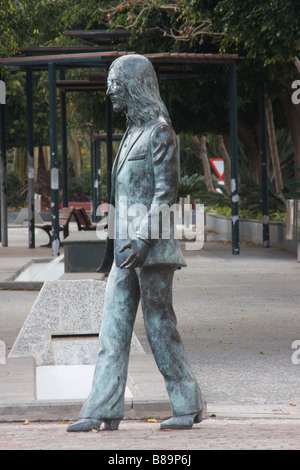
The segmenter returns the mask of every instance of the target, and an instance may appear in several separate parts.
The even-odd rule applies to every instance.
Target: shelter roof
[[[49,63],[53,63],[59,66],[70,67],[101,66],[107,67],[113,60],[122,55],[130,53],[128,52],[107,51],[105,52],[100,51],[96,52],[67,53],[55,54],[50,54],[27,56],[17,56],[6,58],[0,58],[0,65],[6,66],[12,68],[26,69],[26,67],[30,67],[34,69],[46,69]]]
[[[19,53],[16,57],[37,55],[66,54],[88,52],[99,52],[103,50],[107,51],[111,50],[114,46],[108,46],[106,45],[104,49],[102,47],[93,45],[86,46],[78,45],[73,46],[28,46],[19,48]]]
[[[64,31],[64,35],[77,39],[88,41],[98,45],[101,44],[111,44],[122,41],[129,38],[132,32],[124,29],[114,30],[115,31],[107,30],[70,30]]]
[[[135,52],[118,51],[76,52],[47,54],[43,49],[43,53],[39,55],[15,56],[7,58],[0,58],[0,65],[12,68],[24,69],[28,67],[35,69],[46,69],[49,63],[54,63],[59,66],[70,67],[84,67],[88,66],[97,67],[101,66],[105,68],[109,67],[110,63],[118,57],[129,54],[133,54]],[[182,53],[154,53],[150,54],[144,54],[153,64],[162,65],[190,64],[191,65],[203,63],[231,63],[241,58],[236,54],[226,54]]]
[[[115,43],[119,44],[130,36],[130,31],[121,29],[112,31],[107,30],[65,31],[63,35],[89,42],[90,46],[59,46],[23,47],[19,49],[19,54],[8,58],[0,58],[0,65],[7,67],[13,71],[30,69],[35,70],[46,70],[50,63],[66,68],[90,68],[94,67],[106,71],[114,60],[120,56],[135,53],[126,51],[115,51]],[[145,54],[159,72],[161,79],[173,79],[196,78],[195,67],[200,64],[232,63],[241,58],[235,54],[191,53],[176,53],[165,52]],[[94,79],[88,75],[89,82],[77,81],[77,83],[69,81],[57,82],[57,85],[65,90],[72,90],[97,89],[102,89],[106,81],[106,77],[95,74]]]

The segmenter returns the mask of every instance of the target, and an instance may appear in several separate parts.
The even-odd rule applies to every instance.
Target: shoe
[[[86,432],[90,431],[94,429],[99,430],[102,423],[103,421],[104,425],[104,430],[108,430],[112,431],[114,430],[118,430],[119,424],[121,420],[117,419],[107,419],[103,420],[89,419],[79,419],[78,421],[68,426],[67,429],[68,432]]]
[[[83,419],[79,419],[78,421],[68,426],[67,429],[68,432],[87,432],[93,430],[91,429],[96,429],[96,430],[100,429],[101,424],[102,420]]]
[[[112,431],[114,430],[118,430],[119,424],[121,420],[117,419],[108,419],[104,420],[104,430],[108,430]]]
[[[202,420],[202,412],[200,412],[196,414],[192,414],[177,416],[173,417],[165,421],[160,425],[160,429],[191,429],[194,423],[200,423]]]

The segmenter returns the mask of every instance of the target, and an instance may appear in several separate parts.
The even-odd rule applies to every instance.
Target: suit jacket
[[[150,246],[148,255],[142,266],[157,265],[174,265],[178,267],[186,266],[178,240],[174,238],[174,226],[171,222],[169,233],[158,229],[162,212],[168,217],[168,208],[177,203],[178,175],[178,156],[176,136],[172,127],[161,117],[134,131],[130,136],[128,128],[124,135],[112,169],[111,204],[115,209],[114,218],[109,214],[109,224],[114,222],[114,238],[110,234],[107,238],[105,254],[98,272],[108,272],[114,260],[118,267],[128,258],[129,250],[119,253],[120,248],[127,242],[136,237],[144,239]]]

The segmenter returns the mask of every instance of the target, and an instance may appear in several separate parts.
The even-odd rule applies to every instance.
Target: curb
[[[30,421],[61,421],[76,420],[82,407],[83,401],[79,400],[67,400],[66,402],[56,401],[39,401],[23,403],[10,403],[0,405],[0,422],[12,422],[29,420]],[[125,414],[124,419],[167,419],[172,415],[170,405],[168,400],[161,400],[161,401],[136,398],[127,398],[125,401]]]
[[[43,286],[44,282],[27,282],[7,281],[3,281],[5,282],[0,282],[0,290],[11,290],[9,291],[16,290],[22,291],[24,290],[37,291],[41,290],[42,286]]]
[[[40,400],[24,403],[8,403],[0,405],[0,423],[29,421],[33,422],[38,421],[68,421],[77,420],[84,400],[47,401]],[[285,405],[281,406],[277,405],[226,405],[212,404],[208,406],[205,404],[203,419],[214,419],[221,420],[225,419],[236,420],[290,420],[300,420],[300,412],[294,408]],[[163,420],[172,416],[170,404],[168,399],[154,400],[136,397],[125,399],[125,411],[124,420],[145,420],[152,419]]]

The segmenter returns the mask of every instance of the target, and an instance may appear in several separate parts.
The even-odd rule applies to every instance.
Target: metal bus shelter
[[[48,70],[49,105],[49,127],[51,162],[51,209],[52,231],[52,257],[59,256],[59,172],[58,149],[57,103],[56,90],[60,88],[61,128],[61,146],[63,205],[67,207],[67,159],[66,136],[66,92],[78,91],[97,90],[105,93],[107,72],[110,65],[117,57],[135,52],[110,50],[114,45],[108,46],[108,38],[113,42],[114,38],[119,39],[118,32],[96,31],[66,31],[65,34],[74,37],[87,37],[92,40],[98,47],[46,47],[24,48],[21,55],[8,58],[0,58],[0,66],[15,71],[24,71],[26,75],[27,121],[28,186],[28,202],[29,248],[35,248],[34,229],[34,207],[33,134],[33,102],[32,73]],[[236,64],[241,58],[234,54],[168,53],[144,54],[153,64],[158,74],[159,80],[163,80],[166,68],[168,69],[168,77],[185,80],[187,73],[178,73],[178,66],[190,66],[190,79],[194,66],[209,64],[223,64],[229,66],[230,118],[229,129],[230,133],[231,165],[232,235],[232,255],[238,255],[240,251],[239,242],[238,176],[238,120],[237,97],[237,79]],[[107,184],[108,202],[110,195],[111,183],[113,130],[112,125],[112,109],[109,97],[106,97],[106,134],[105,138],[107,146]],[[89,68],[101,69],[101,73],[88,76],[86,80],[65,80],[65,71],[69,68]],[[0,161],[5,162],[5,121],[4,104],[1,104],[0,137]],[[5,225],[5,205],[2,203],[1,225],[3,247],[8,237],[3,236],[7,230],[7,222]],[[262,119],[262,162],[266,155],[266,146],[265,125]],[[265,223],[264,246],[268,245],[268,222]],[[264,105],[262,90],[261,97],[261,110]],[[267,211],[267,192],[265,198],[265,211]],[[59,79],[56,78],[59,70]]]

